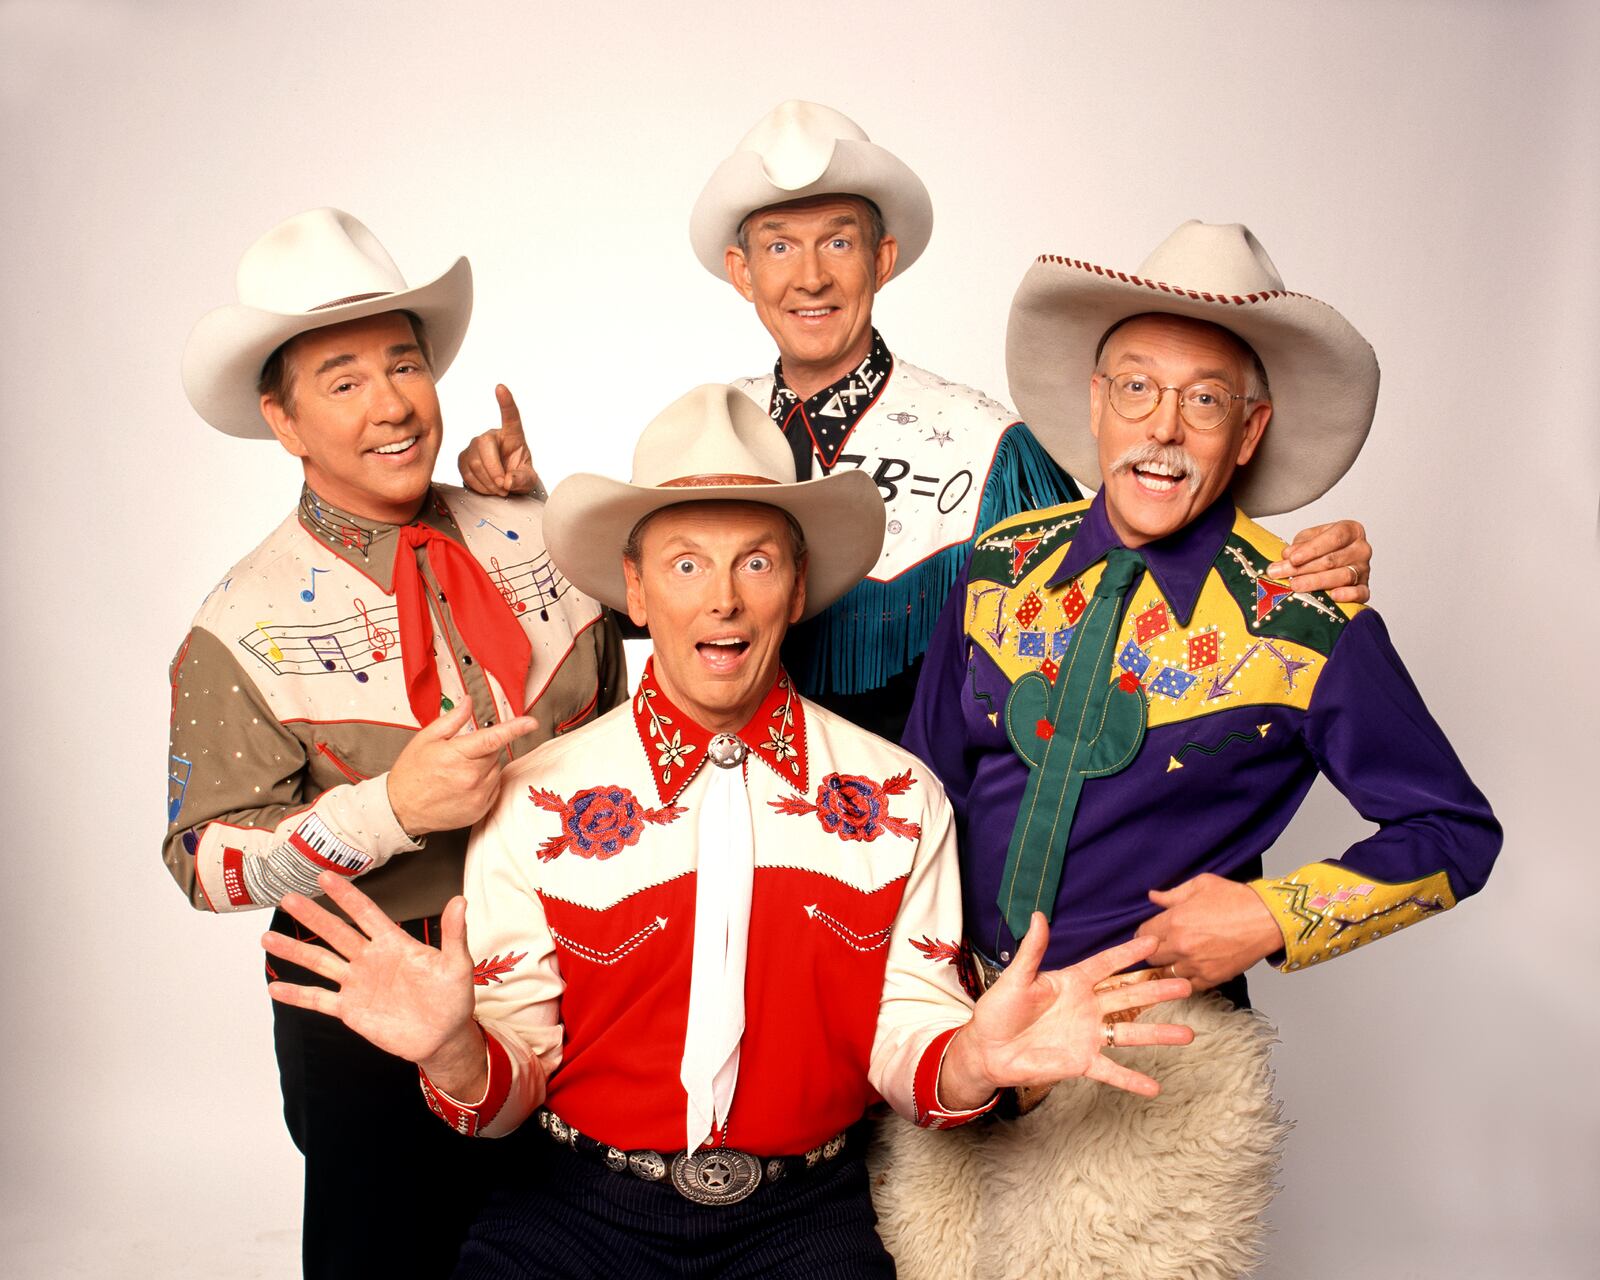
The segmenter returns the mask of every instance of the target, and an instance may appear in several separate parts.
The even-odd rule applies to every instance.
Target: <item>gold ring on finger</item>
[[[1354,565],[1347,565],[1346,567],[1351,574],[1351,586],[1359,585],[1360,580],[1360,574],[1358,568]]]
[[[1116,1023],[1108,1020],[1102,1024],[1105,1047],[1113,1047],[1116,1043]]]

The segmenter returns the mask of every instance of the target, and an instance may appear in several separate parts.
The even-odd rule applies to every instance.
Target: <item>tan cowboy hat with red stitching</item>
[[[871,142],[866,133],[843,113],[819,104],[795,100],[781,103],[758,122],[714,172],[693,208],[689,230],[694,251],[707,270],[720,279],[726,277],[725,250],[736,242],[740,226],[753,211],[821,195],[857,195],[872,201],[883,215],[886,231],[898,241],[897,276],[919,257],[931,236],[933,213],[928,191],[913,171],[889,151]]]
[[[1256,352],[1268,376],[1274,415],[1253,460],[1234,477],[1233,499],[1252,518],[1300,508],[1324,493],[1350,468],[1372,426],[1380,374],[1373,350],[1359,332],[1332,307],[1306,295],[1290,292],[1264,249],[1246,226],[1188,222],[1176,229],[1132,275],[1061,256],[1041,255],[1025,275],[1011,307],[1007,338],[1007,372],[1013,402],[1040,442],[1071,475],[1096,488],[1101,482],[1096,442],[1089,428],[1089,387],[1099,341],[1112,326],[1137,314],[1166,313],[1208,321],[1232,331]]]
[[[472,280],[469,262],[463,256],[438,278],[413,288],[408,286],[391,258],[368,228],[352,215],[331,207],[300,213],[275,226],[245,251],[236,273],[237,302],[206,313],[192,330],[183,356],[182,378],[190,403],[211,426],[236,437],[272,438],[272,433],[260,414],[257,381],[266,359],[283,343],[306,331],[390,311],[411,310],[425,323],[435,378],[443,374],[461,347],[472,308]]]
[[[547,548],[558,569],[581,591],[620,611],[628,608],[621,552],[631,532],[648,514],[684,502],[735,501],[772,505],[790,514],[800,526],[809,548],[805,618],[818,613],[860,581],[879,559],[885,530],[885,508],[877,485],[860,469],[843,469],[821,478],[796,483],[794,459],[782,432],[774,430],[770,417],[744,393],[722,383],[700,386],[668,406],[643,430],[635,449],[631,484],[592,474],[576,474],[559,483],[550,496],[541,522]]]

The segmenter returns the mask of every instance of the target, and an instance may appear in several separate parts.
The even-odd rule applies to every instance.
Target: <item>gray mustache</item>
[[[1127,450],[1111,465],[1110,474],[1117,475],[1130,471],[1136,467],[1147,467],[1158,464],[1183,473],[1182,481],[1191,492],[1197,490],[1203,477],[1200,465],[1188,451],[1179,445],[1146,441]]]

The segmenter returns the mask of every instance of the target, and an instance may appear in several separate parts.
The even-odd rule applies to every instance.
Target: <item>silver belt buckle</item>
[[[673,1187],[680,1195],[694,1203],[711,1206],[732,1204],[744,1200],[755,1190],[761,1179],[761,1163],[754,1155],[732,1149],[701,1149],[693,1152],[680,1152],[672,1158],[670,1173]]]

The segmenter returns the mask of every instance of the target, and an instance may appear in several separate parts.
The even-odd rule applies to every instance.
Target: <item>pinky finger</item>
[[[1085,1073],[1087,1077],[1108,1085],[1143,1097],[1152,1098],[1160,1094],[1160,1084],[1150,1077],[1126,1067],[1101,1054],[1094,1057]]]
[[[268,983],[267,988],[269,996],[280,1003],[310,1010],[335,1018],[339,1017],[339,1000],[338,993],[321,988],[276,981]]]
[[[1181,1024],[1148,1023],[1133,1021],[1116,1024],[1115,1034],[1117,1047],[1144,1046],[1181,1046],[1191,1044],[1194,1039],[1194,1032],[1191,1027]]]

